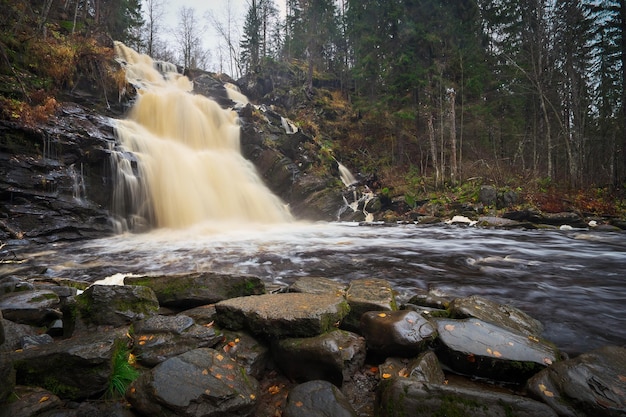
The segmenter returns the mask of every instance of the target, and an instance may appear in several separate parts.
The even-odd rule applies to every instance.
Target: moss
[[[487,411],[488,407],[485,405],[481,405],[478,401],[456,396],[447,395],[442,397],[442,401],[439,409],[433,415],[433,417],[465,417],[468,413],[469,410],[477,411],[480,410]]]
[[[45,293],[31,299],[30,302],[34,303],[38,303],[42,301],[58,299],[58,296],[54,293]]]

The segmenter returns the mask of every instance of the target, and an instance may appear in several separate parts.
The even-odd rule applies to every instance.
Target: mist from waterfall
[[[127,81],[137,88],[137,98],[126,119],[117,121],[116,132],[120,146],[113,152],[116,177],[114,196],[114,210],[121,219],[119,230],[151,228],[186,228],[199,223],[209,222],[227,225],[280,223],[291,221],[292,217],[283,203],[270,191],[259,177],[252,163],[240,154],[240,128],[237,115],[234,111],[221,108],[216,102],[204,96],[192,94],[193,85],[188,78],[170,70],[173,68],[156,62],[146,55],[140,54],[120,43],[115,43],[115,49],[119,60],[125,65]],[[161,73],[154,67],[165,68],[171,72]]]

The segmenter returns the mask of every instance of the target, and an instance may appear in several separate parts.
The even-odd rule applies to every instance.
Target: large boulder
[[[585,416],[606,416],[614,417],[626,415],[626,347],[606,346],[588,353],[582,354],[575,358],[559,362],[541,371],[529,380],[527,386],[530,395],[554,408],[560,416],[580,417]]]
[[[246,275],[233,275],[208,272],[159,276],[137,276],[125,277],[124,281],[125,285],[139,285],[148,287],[154,291],[161,306],[183,309],[215,303],[226,299],[251,295],[259,295],[265,292],[264,284],[258,277]]]
[[[112,359],[118,350],[126,347],[129,343],[127,326],[107,331],[103,330],[91,333],[86,333],[50,344],[40,346],[34,349],[26,349],[8,354],[8,360],[13,363],[16,373],[16,382],[20,385],[38,386],[46,388],[61,398],[75,400],[91,398],[101,395],[107,390],[112,372]]]
[[[123,326],[156,314],[159,308],[159,303],[153,291],[149,287],[128,285],[124,286],[114,285],[93,285],[76,297],[76,308],[82,320],[88,324],[118,326]]]
[[[439,336],[439,346],[437,350],[439,359],[457,373],[481,377],[496,381],[513,382],[519,383],[524,382],[533,375],[560,359],[560,354],[554,346],[536,337],[514,332],[477,319],[454,320],[450,319],[432,319],[436,323]]]
[[[365,362],[366,352],[365,340],[357,334],[341,330],[335,330],[321,335],[309,338],[290,338],[281,340],[275,343],[272,348],[276,363],[286,376],[297,381],[326,380],[340,387],[344,380],[348,380]]]
[[[542,403],[523,397],[497,392],[450,385],[425,383],[409,378],[392,378],[381,383],[377,417],[399,417],[403,416],[420,417],[446,416],[484,417],[518,416],[516,417],[556,417],[556,413],[549,407]]]
[[[184,315],[168,316],[157,315],[135,322],[133,326],[134,353],[137,357],[139,362],[147,366],[154,366],[167,359],[193,349],[204,347],[214,347],[223,337],[216,333],[213,326],[203,326],[196,324],[192,318]]]
[[[380,279],[359,279],[351,282],[346,293],[346,298],[350,306],[350,314],[342,324],[343,328],[352,331],[360,331],[361,316],[366,312],[371,311],[393,311],[398,309],[395,298],[394,292],[391,285],[388,281]]]
[[[203,417],[232,416],[253,416],[258,394],[258,383],[253,377],[246,375],[235,360],[215,350],[207,348],[199,348],[164,361],[134,381],[128,391],[127,398],[134,408],[143,415]]]
[[[372,311],[362,314],[360,323],[361,331],[367,342],[368,349],[376,354],[387,356],[415,356],[427,348],[428,344],[434,340],[437,334],[436,330],[430,322],[417,312],[409,310],[402,310],[398,311]]]
[[[473,317],[514,331],[522,334],[538,336],[543,332],[543,325],[537,320],[533,318],[519,309],[509,305],[500,304],[492,300],[476,295],[467,297],[457,298],[452,301],[449,306],[450,314],[451,318],[464,318]]]
[[[357,414],[351,405],[339,389],[329,382],[316,380],[307,382],[297,386],[290,391],[285,408],[282,413],[282,417],[356,417]]]
[[[268,294],[256,296],[240,297],[222,301],[216,304],[217,320],[220,325],[233,330],[246,329],[254,334],[274,338],[299,337],[311,337],[331,330],[339,326],[349,310],[349,306],[343,297],[331,294],[282,293],[284,294]]]

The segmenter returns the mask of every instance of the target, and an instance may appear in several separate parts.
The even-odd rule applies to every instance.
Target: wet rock
[[[500,304],[480,296],[474,295],[469,297],[455,298],[449,306],[450,314],[452,318],[466,318],[473,317],[494,324],[499,327],[507,328],[522,334],[538,336],[543,332],[543,325],[537,320],[520,310],[512,306]]]
[[[3,321],[2,311],[0,309],[0,345],[4,344],[5,340],[5,333]]]
[[[23,280],[15,276],[8,276],[0,278],[0,296],[9,293],[21,291],[26,291],[35,289],[33,284]]]
[[[61,398],[75,400],[90,398],[103,394],[107,389],[112,369],[112,358],[117,349],[128,344],[127,328],[119,328],[113,330],[82,334],[73,338],[62,340],[52,344],[42,345],[35,349],[28,349],[8,354],[8,359],[12,362],[16,372],[16,380],[19,385],[24,385],[45,387]]]
[[[0,410],[3,408],[1,404],[9,398],[11,394],[14,390],[16,383],[16,376],[15,371],[12,365],[9,361],[4,360],[0,360]]]
[[[266,370],[267,366],[271,359],[271,354],[270,350],[266,345],[247,333],[243,332],[238,332],[224,331],[222,339],[215,349],[226,354],[237,361],[245,370],[247,374],[259,379],[263,377]]]
[[[534,229],[537,227],[535,225],[529,222],[523,222],[505,218],[501,217],[489,216],[479,216],[477,225],[484,227],[495,227],[507,229],[520,228],[530,229]]]
[[[151,288],[155,293],[161,306],[183,309],[215,303],[230,298],[261,294],[265,292],[263,283],[258,277],[222,274],[209,272],[161,276],[125,277],[124,281],[125,285],[141,285]]]
[[[217,334],[212,326],[202,326],[194,323],[192,318],[182,315],[170,316],[157,315],[135,322],[133,326],[134,353],[140,363],[150,367],[157,365],[167,359],[193,349],[204,347],[213,347],[222,339],[221,335]]]
[[[437,351],[437,355],[443,363],[450,367],[455,372],[465,375],[473,375],[497,381],[524,383],[529,377],[557,361],[560,357],[556,348],[534,337],[514,332],[474,318],[462,320],[433,319],[437,327],[440,345]]]
[[[244,417],[253,415],[258,393],[258,383],[253,377],[247,376],[233,359],[209,348],[199,348],[166,360],[142,375],[132,383],[126,398],[138,412],[144,415],[204,417],[221,416],[240,416]]]
[[[31,291],[22,291],[9,293],[0,297],[0,309],[5,319],[24,324],[31,324],[37,326],[46,326],[52,322],[62,317],[60,310],[60,300],[57,294],[51,291],[43,290],[33,290]]]
[[[556,413],[550,408],[544,404],[524,397],[448,385],[424,383],[410,378],[392,378],[381,383],[379,390],[380,394],[377,417],[399,417],[403,416],[422,417],[442,416],[491,417],[511,416],[528,417],[556,417]]]
[[[307,338],[291,338],[278,341],[272,347],[276,364],[286,376],[297,381],[325,380],[339,386],[364,364],[366,353],[365,340],[357,334],[341,330],[336,330],[315,337]]]
[[[5,404],[0,407],[0,417],[28,417],[44,415],[44,413],[57,409],[63,405],[61,399],[49,391],[38,387],[31,387],[19,386],[15,388],[15,399]]]
[[[287,399],[287,404],[282,414],[283,417],[356,417],[357,415],[353,408],[339,389],[332,384],[326,381],[310,381],[297,386],[291,390]]]
[[[0,344],[0,353],[13,351],[22,348],[21,342],[22,338],[28,336],[34,336],[38,335],[37,328],[33,326],[16,323],[5,319],[5,320],[0,319],[2,323],[0,326],[5,329],[5,340],[3,344]]]
[[[53,343],[53,339],[50,335],[46,334],[39,335],[28,335],[24,336],[20,339],[21,349],[35,348],[40,346],[49,344]]]
[[[588,353],[582,354],[575,358],[559,362],[550,367],[543,370],[529,380],[527,386],[530,395],[552,407],[561,416],[581,417],[586,416],[626,416],[626,347],[606,346]]]
[[[566,225],[574,227],[586,228],[587,226],[584,220],[577,213],[567,212],[563,212],[559,213],[543,213],[539,214],[536,218],[530,218],[535,223],[544,224],[558,226],[562,225]]]
[[[190,309],[181,311],[183,312],[181,313],[192,318],[193,318],[196,323],[202,325],[212,324],[215,320],[216,316],[216,310],[214,304],[209,304],[200,306]]]
[[[289,286],[289,291],[293,292],[315,294],[335,294],[341,296],[345,295],[346,285],[330,279],[321,277],[301,277]]]
[[[440,384],[444,384],[445,380],[445,375],[434,352],[430,351],[422,352],[417,358],[412,359],[406,358],[398,358],[394,357],[388,358],[379,367],[379,377],[381,381],[388,380],[392,378],[410,378],[413,380],[426,383]]]
[[[367,342],[368,349],[373,353],[386,356],[415,356],[425,349],[429,343],[433,341],[437,334],[435,329],[431,323],[419,313],[409,310],[401,310],[399,311],[371,311],[364,313],[361,317],[360,325],[361,331]]]
[[[418,293],[414,295],[409,299],[408,304],[412,304],[422,306],[438,309],[447,309],[451,301],[450,298],[436,294],[431,291],[424,291]]]
[[[282,294],[268,294],[256,296],[240,297],[223,301],[216,304],[217,320],[220,325],[232,330],[246,329],[257,335],[261,335],[274,338],[297,337],[311,337],[331,330],[338,326],[349,311],[349,307],[344,298],[333,295],[321,294],[286,293]]]
[[[156,296],[150,288],[142,286],[126,285],[122,286],[116,285],[93,285],[76,297],[76,307],[82,319],[89,324],[118,326],[122,326],[145,318],[156,313],[159,307]]]
[[[390,311],[397,310],[397,306],[392,287],[388,281],[379,279],[359,279],[351,282],[346,293],[346,298],[350,307],[350,314],[346,318],[342,324],[342,328],[352,331],[358,332],[360,329],[360,322],[362,314],[368,311]]]

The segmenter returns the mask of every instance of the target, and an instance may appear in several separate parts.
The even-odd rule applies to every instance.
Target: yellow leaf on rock
[[[280,387],[276,386],[278,385],[274,385],[268,388],[268,392],[272,395],[274,395],[280,392]]]
[[[303,405],[304,404],[300,401],[298,401],[294,404],[298,407],[302,407]]]
[[[547,391],[543,391],[544,395],[546,395],[548,397],[554,397],[554,395],[551,391],[545,390]]]
[[[455,326],[450,324],[448,324],[444,326],[445,330],[449,331],[453,331],[455,328]]]
[[[626,376],[620,375],[618,375],[618,379],[622,382],[626,382]]]
[[[382,318],[386,317],[387,316],[386,313],[379,313],[378,316]]]
[[[502,354],[498,351],[493,351],[493,355],[496,357],[498,357],[498,358],[502,356]]]
[[[548,365],[552,365],[552,361],[551,359],[546,357],[547,358],[544,358],[543,362]]]
[[[206,369],[202,370],[202,375],[208,375],[208,371],[209,370]]]
[[[388,373],[383,373],[382,378],[384,379],[388,379],[392,377],[392,375]]]
[[[49,400],[50,397],[48,396],[43,396],[39,401],[39,403],[42,403]]]
[[[486,349],[487,353],[491,354],[489,355],[493,354],[493,352],[491,348],[488,348]]]

